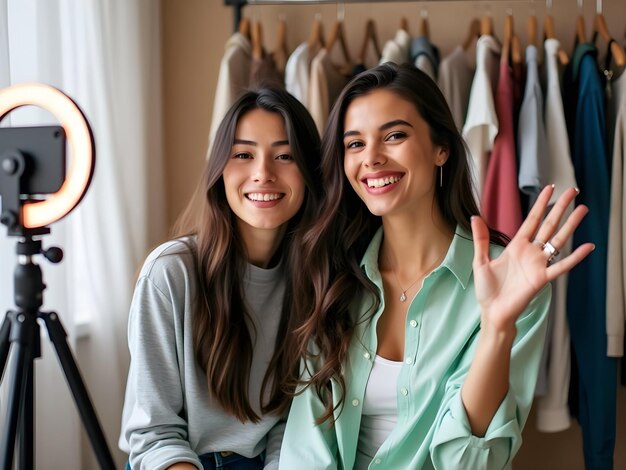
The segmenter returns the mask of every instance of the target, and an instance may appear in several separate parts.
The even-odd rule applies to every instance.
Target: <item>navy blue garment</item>
[[[431,77],[434,81],[437,79],[440,57],[439,49],[430,43],[429,39],[424,36],[417,36],[412,39],[410,46],[410,55],[412,63],[414,64],[418,57],[422,55],[426,56],[432,66],[435,75]]]
[[[610,180],[606,142],[605,103],[602,84],[596,60],[597,50],[592,44],[579,44],[563,80],[570,95],[576,90],[575,109],[569,109],[568,121],[574,169],[580,192],[576,204],[585,203],[591,209],[573,235],[573,248],[590,241],[596,245],[596,250],[570,272],[567,299],[568,318],[574,357],[572,362],[578,368],[572,375],[578,377],[578,389],[577,418],[582,428],[585,465],[587,470],[601,470],[612,469],[615,443],[617,377],[617,358],[607,357],[606,312],[606,279],[610,193]]]
[[[230,452],[214,452],[199,456],[201,462],[204,470],[262,470],[264,467],[264,452],[261,454],[253,458],[247,458],[238,454]],[[131,470],[130,466],[127,462],[125,470]]]

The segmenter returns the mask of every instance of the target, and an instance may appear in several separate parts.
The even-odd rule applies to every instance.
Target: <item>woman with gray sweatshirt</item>
[[[320,142],[316,128],[306,109],[288,93],[278,89],[265,88],[247,92],[231,107],[218,129],[202,179],[194,198],[178,223],[176,238],[156,248],[147,258],[138,279],[130,311],[128,333],[131,358],[119,446],[130,454],[128,468],[135,470],[277,469],[285,418],[290,402],[288,385],[299,367],[292,332],[303,322],[291,312],[301,312],[299,289],[306,284],[301,277],[299,243],[302,227],[313,221],[320,201],[319,164]]]

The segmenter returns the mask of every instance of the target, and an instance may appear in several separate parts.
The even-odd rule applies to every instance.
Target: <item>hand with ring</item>
[[[551,184],[543,189],[529,214],[516,234],[498,258],[491,260],[489,256],[489,231],[484,221],[479,217],[472,217],[472,229],[475,249],[473,267],[477,300],[481,306],[484,319],[497,329],[514,327],[515,322],[536,294],[549,282],[570,270],[592,252],[595,247],[591,242],[583,244],[565,258],[554,261],[560,250],[572,235],[588,211],[587,207],[583,205],[577,206],[561,225],[561,221],[569,206],[578,194],[578,189],[571,188],[564,192],[544,219],[544,215],[554,188]]]

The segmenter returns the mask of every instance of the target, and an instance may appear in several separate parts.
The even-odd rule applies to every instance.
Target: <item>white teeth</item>
[[[368,187],[376,188],[383,187],[390,184],[398,182],[401,178],[402,177],[396,176],[392,176],[390,177],[381,178],[373,179],[367,179],[367,183]]]
[[[271,194],[267,193],[249,193],[248,195],[247,193],[247,198],[253,201],[270,201],[277,200],[283,197],[282,194],[278,193]]]

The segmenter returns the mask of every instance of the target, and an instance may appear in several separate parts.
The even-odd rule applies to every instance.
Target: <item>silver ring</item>
[[[543,251],[549,255],[547,262],[549,264],[552,262],[555,257],[559,255],[559,250],[549,241],[543,245]]]

